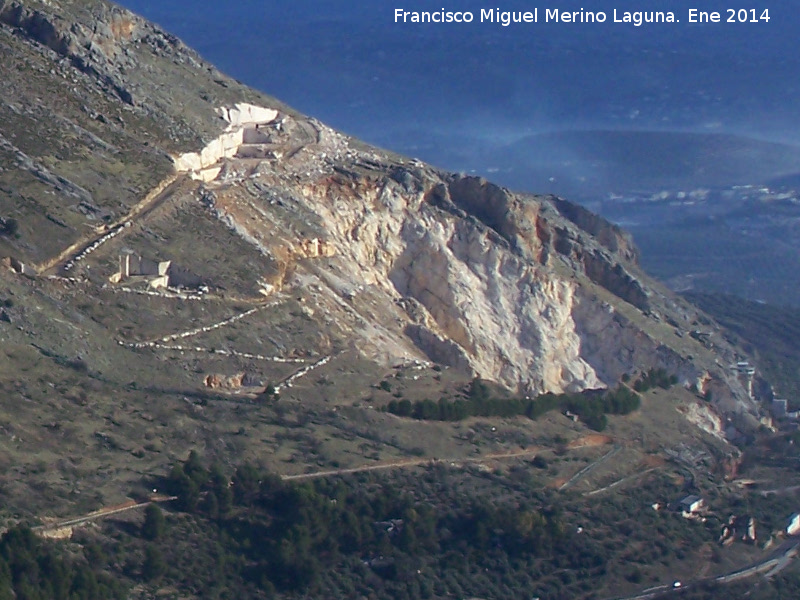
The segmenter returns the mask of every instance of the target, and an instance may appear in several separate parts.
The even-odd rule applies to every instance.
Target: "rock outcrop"
[[[706,378],[710,387],[727,389],[731,398],[744,398],[743,390],[722,365],[735,361],[735,352],[721,340],[701,344],[687,335],[698,314],[640,271],[636,249],[625,232],[580,207],[560,198],[517,194],[479,178],[445,172],[365,146],[223,76],[175,38],[123,9],[95,0],[80,3],[0,0],[0,20],[5,44],[26,52],[33,69],[44,74],[55,90],[32,88],[25,93],[43,110],[62,111],[62,96],[76,99],[61,120],[85,125],[74,139],[55,126],[51,142],[60,152],[45,151],[20,134],[4,144],[41,175],[36,181],[58,193],[36,230],[49,231],[20,246],[20,260],[46,264],[44,259],[80,240],[85,225],[62,205],[74,201],[79,190],[106,215],[128,214],[159,182],[170,181],[142,214],[164,216],[172,192],[196,199],[193,228],[223,226],[206,236],[195,232],[201,244],[234,244],[237,253],[253,253],[240,261],[227,260],[228,247],[212,254],[221,264],[207,265],[231,285],[252,274],[251,294],[294,294],[321,303],[295,312],[315,323],[317,340],[342,339],[366,360],[388,365],[427,358],[526,392],[577,390],[616,385],[621,375],[653,367],[665,367],[689,385]],[[43,118],[28,101],[0,108],[18,132]],[[107,245],[99,241],[87,246],[93,253],[75,269],[96,272]],[[133,227],[120,236],[137,235],[155,251],[166,242],[150,229]],[[129,178],[111,193],[102,187],[107,169],[116,169]],[[181,228],[184,205],[174,209],[173,227]],[[14,71],[16,91],[30,81]],[[77,138],[83,146],[72,154]]]
[[[218,108],[218,113],[228,125],[225,131],[205,145],[200,151],[183,153],[174,159],[176,170],[180,172],[192,172],[194,178],[206,181],[214,180],[219,173],[220,169],[208,169],[223,159],[234,157],[244,143],[246,134],[250,130],[257,130],[260,126],[268,124],[275,120],[278,115],[278,110],[252,105],[247,103],[240,103],[231,108]]]
[[[616,385],[622,375],[651,367],[665,367],[688,383],[699,378],[700,369],[685,351],[666,344],[649,328],[662,322],[658,310],[672,314],[668,294],[638,270],[636,248],[621,230],[560,198],[518,195],[479,178],[443,173],[417,163],[352,152],[350,159],[332,161],[327,147],[339,147],[347,141],[340,134],[326,129],[316,149],[301,160],[306,176],[295,176],[296,168],[277,160],[258,172],[258,184],[247,203],[224,201],[236,188],[235,179],[214,183],[218,211],[266,252],[296,266],[287,270],[298,278],[305,270],[327,273],[320,279],[358,310],[358,290],[368,288],[388,306],[392,303],[404,310],[396,331],[390,328],[393,351],[376,352],[373,338],[359,346],[367,357],[403,361],[410,341],[428,360],[463,369],[527,393],[572,391]],[[284,217],[266,207],[278,197],[289,211],[316,225],[316,241],[326,252],[287,252],[287,248],[302,248],[308,243],[291,239]],[[359,334],[366,340],[375,334],[372,327],[364,324]],[[688,326],[690,315],[681,314],[669,318]],[[304,265],[303,258],[331,260]]]
[[[143,21],[121,8],[101,6],[101,12],[96,14],[95,27],[91,30],[76,23],[69,23],[45,11],[36,9],[19,2],[0,0],[0,22],[17,28],[32,39],[71,61],[76,68],[99,79],[126,104],[134,104],[133,94],[112,66],[125,62],[124,44],[134,39],[141,31],[139,25]]]

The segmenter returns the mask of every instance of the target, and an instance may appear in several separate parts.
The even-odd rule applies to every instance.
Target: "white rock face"
[[[209,182],[215,180],[219,175],[222,169],[221,167],[217,166],[213,166],[207,168],[194,170],[193,168],[191,174],[192,179],[204,182]]]
[[[579,301],[575,283],[555,276],[546,267],[529,262],[491,239],[493,233],[465,219],[451,218],[431,208],[420,194],[408,195],[396,185],[355,190],[306,188],[304,198],[306,206],[322,218],[341,265],[351,268],[351,280],[382,288],[396,300],[412,300],[417,312],[407,333],[430,358],[449,365],[470,367],[477,375],[534,392],[577,390],[606,386],[593,367],[582,357],[582,342],[574,316]]]
[[[178,172],[186,172],[199,171],[215,164],[224,158],[232,158],[236,153],[243,140],[243,134],[241,129],[227,132],[214,139],[199,152],[191,152],[183,154],[175,159],[175,167]]]
[[[398,294],[416,299],[428,311],[440,332],[463,349],[475,371],[482,376],[510,384],[514,382],[536,391],[575,389],[603,386],[594,371],[580,356],[580,341],[572,315],[575,298],[575,285],[562,280],[545,277],[542,272],[489,241],[485,233],[464,227],[461,222],[428,223],[405,224],[404,249],[395,258],[388,276]]]
[[[680,412],[684,413],[688,420],[707,433],[721,440],[725,440],[724,426],[722,420],[719,415],[714,412],[707,403],[696,402],[681,408]]]
[[[280,160],[266,162],[255,172],[243,165],[238,176],[235,161],[228,165],[231,176],[213,183],[218,214],[239,236],[282,265],[280,281],[268,282],[280,288],[319,288],[315,300],[330,311],[330,320],[345,329],[353,347],[369,360],[392,365],[424,357],[529,393],[574,391],[618,385],[621,375],[658,366],[678,375],[680,381],[693,382],[704,368],[723,378],[725,373],[714,366],[717,359],[677,329],[687,330],[698,315],[678,306],[636,270],[635,249],[620,231],[598,217],[557,200],[519,196],[475,178],[443,174],[417,162],[389,159],[349,147],[344,137],[315,123],[318,135],[288,140],[286,148],[295,148]],[[675,324],[667,328],[659,311]],[[241,111],[230,122],[242,123]]]
[[[248,125],[261,125],[270,123],[276,119],[279,111],[246,103],[238,103],[232,108],[220,107],[217,112],[229,125],[229,129],[239,128]]]
[[[178,172],[189,172],[196,173],[214,165],[223,159],[234,157],[244,142],[246,128],[268,124],[275,120],[279,114],[277,110],[242,103],[236,104],[234,108],[219,108],[218,112],[228,124],[227,130],[209,143],[199,152],[189,152],[174,158],[175,168]],[[219,173],[210,170],[192,176],[205,182],[214,179]]]

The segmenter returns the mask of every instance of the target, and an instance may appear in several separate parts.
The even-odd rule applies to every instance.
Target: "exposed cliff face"
[[[479,219],[506,240],[514,250],[526,258],[546,264],[553,250],[570,260],[573,267],[583,272],[594,282],[642,310],[648,310],[648,294],[642,285],[620,261],[636,266],[637,252],[629,236],[613,225],[583,208],[556,197],[547,197],[544,210],[538,202],[526,202],[511,193],[481,179],[460,176],[453,179],[447,189],[449,197],[454,204]],[[561,220],[554,218],[552,207],[576,226],[579,231],[559,224]],[[587,240],[594,242],[593,247],[587,247]],[[580,235],[584,231],[588,236]]]
[[[169,217],[172,229],[157,235],[139,223],[123,233],[159,254],[187,265],[191,257],[174,256],[184,249],[170,242],[195,206],[194,231],[209,251],[218,247],[214,263],[199,265],[230,284],[250,276],[253,289],[265,294],[315,291],[306,299],[320,304],[301,314],[313,314],[320,339],[330,339],[334,329],[366,359],[386,365],[424,356],[527,392],[574,390],[615,385],[622,374],[661,365],[691,383],[708,372],[740,398],[742,392],[719,365],[734,360],[733,350],[719,342],[712,351],[685,335],[698,315],[638,270],[636,250],[626,233],[584,209],[559,198],[518,195],[478,178],[447,173],[364,146],[224,77],[175,38],[127,12],[97,0],[55,3],[0,0],[0,43],[29,51],[25,59],[53,88],[24,87],[32,80],[12,70],[0,91],[23,90],[27,103],[0,103],[3,122],[0,144],[40,176],[36,194],[57,199],[29,218],[26,243],[14,247],[20,258],[43,264],[81,237],[98,213],[112,223],[146,200],[145,219],[178,196]],[[11,135],[45,118],[35,110],[56,113],[71,129],[56,127],[47,148],[36,145],[37,136]],[[86,277],[103,266],[103,246],[91,246],[95,257],[77,270]],[[239,262],[225,256],[231,241],[212,226],[235,238]],[[148,196],[148,192],[167,180],[175,190]],[[119,184],[104,186],[106,174],[116,169]],[[82,190],[80,207],[75,208],[74,190]],[[3,211],[17,200],[0,201]],[[67,6],[71,19],[60,16]]]
[[[265,200],[281,197],[286,207],[315,227],[314,237],[324,240],[330,263],[297,264],[295,274],[333,268],[337,281],[349,281],[352,289],[368,287],[387,305],[404,309],[386,331],[392,340],[380,354],[383,360],[400,361],[409,356],[409,342],[428,358],[528,392],[577,390],[615,385],[623,374],[655,366],[666,367],[689,383],[701,372],[686,351],[668,346],[647,328],[662,318],[649,312],[670,302],[662,291],[637,270],[635,249],[622,231],[560,199],[517,195],[478,178],[445,174],[411,161],[393,160],[374,153],[353,150],[343,136],[322,126],[314,151],[287,161],[277,159],[247,175],[259,181],[250,201],[217,204],[221,212],[248,226],[247,236],[263,240],[268,252],[278,255],[289,241],[277,213],[269,212],[270,225],[254,213],[266,214]],[[231,169],[228,177],[208,184],[223,199],[243,180]],[[358,295],[322,277],[358,311]],[[374,333],[369,325],[357,332],[366,340]],[[690,313],[672,317],[689,327]],[[375,358],[374,343],[359,345]],[[604,301],[597,297],[600,288],[609,294]],[[625,315],[629,310],[637,316],[638,322]],[[305,175],[296,175],[300,164]]]
[[[600,244],[610,251],[617,254],[625,260],[632,263],[638,264],[638,250],[634,245],[630,234],[581,206],[560,198],[551,196],[550,200],[561,215],[573,223],[583,231],[594,237]]]

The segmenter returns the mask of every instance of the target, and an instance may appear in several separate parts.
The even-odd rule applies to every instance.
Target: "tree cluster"
[[[412,402],[408,400],[390,401],[385,409],[395,415],[423,420],[458,421],[471,416],[488,417],[509,417],[522,415],[535,419],[553,410],[570,411],[579,416],[591,428],[601,431],[606,427],[606,414],[625,415],[638,409],[640,405],[640,396],[623,385],[601,395],[596,392],[589,392],[578,394],[558,394],[548,393],[540,395],[533,399],[507,398],[492,397],[486,384],[477,379],[472,382],[466,400],[449,400],[442,398],[437,402],[426,400]]]
[[[68,559],[59,555],[54,547],[39,539],[29,527],[15,526],[5,532],[0,540],[0,600],[105,600],[126,597],[123,586],[105,574],[94,570],[98,565],[74,558]]]
[[[196,452],[192,450],[186,462],[174,466],[168,478],[170,492],[178,497],[177,505],[182,511],[193,512],[199,510],[214,519],[224,517],[232,507],[233,493],[227,477],[218,463],[206,468]]]
[[[645,392],[651,389],[658,387],[666,390],[678,383],[678,379],[676,375],[670,375],[664,368],[650,368],[647,372],[643,373],[639,379],[634,384],[634,390],[638,392]]]
[[[469,555],[479,562],[485,555],[501,552],[505,557],[550,555],[566,540],[565,529],[558,515],[511,503],[499,504],[466,498],[446,511],[437,511],[429,504],[417,501],[393,485],[349,486],[339,480],[316,480],[312,483],[289,483],[250,464],[238,466],[230,481],[231,505],[224,515],[216,514],[226,565],[238,565],[238,576],[267,591],[293,592],[313,588],[322,574],[342,563],[360,563],[384,579],[396,581],[405,578],[422,557]],[[167,485],[171,492],[177,494],[184,509],[199,516],[210,516],[201,495],[210,493],[216,485],[211,479],[213,470],[203,470],[209,479],[201,480],[198,457],[194,455],[173,469]]]

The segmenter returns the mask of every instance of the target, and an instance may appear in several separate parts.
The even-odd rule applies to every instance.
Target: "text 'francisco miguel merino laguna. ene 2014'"
[[[470,11],[448,11],[444,9],[437,11],[407,11],[401,8],[394,9],[394,23],[431,23],[435,24],[458,23],[495,23],[506,26],[516,23],[624,23],[636,26],[652,23],[671,23],[678,22],[674,12],[666,11],[619,11],[615,8],[610,15],[604,11],[589,11],[582,9],[575,11],[569,11],[558,9],[541,9],[537,7],[529,11],[505,11],[498,8],[481,9],[479,13]]]

